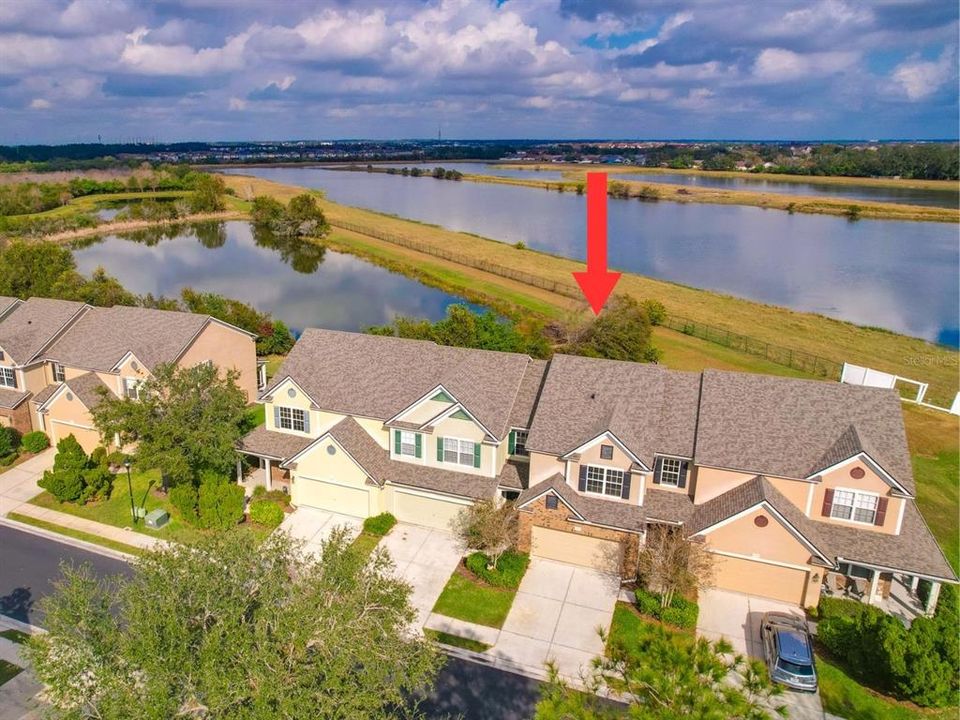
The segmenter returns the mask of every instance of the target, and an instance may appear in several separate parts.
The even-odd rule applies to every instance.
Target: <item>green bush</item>
[[[826,619],[836,617],[845,617],[850,618],[857,617],[863,610],[864,604],[858,601],[849,599],[823,596],[820,600],[818,607],[819,615],[821,619]]]
[[[673,597],[669,606],[664,609],[661,605],[661,599],[660,595],[638,587],[635,591],[636,607],[640,613],[657,619],[667,624],[683,629],[692,629],[696,627],[699,611],[698,604],[677,595]]]
[[[85,488],[84,472],[88,467],[90,460],[72,433],[57,443],[57,451],[52,469],[45,471],[38,485],[49,492],[60,502],[76,501],[80,499]]]
[[[661,602],[659,596],[641,588],[635,589],[636,605],[639,612],[645,615],[658,618],[661,610]]]
[[[493,586],[513,589],[518,587],[529,564],[529,555],[512,551],[507,551],[501,555],[494,570],[488,569],[489,557],[483,553],[477,552],[467,556],[466,565],[471,572],[485,582]]]
[[[109,464],[107,459],[108,455],[106,448],[102,446],[98,446],[90,455],[90,460],[93,465],[106,467]]]
[[[20,446],[21,438],[18,431],[11,427],[0,427],[0,457],[12,456]]]
[[[95,499],[108,499],[112,491],[114,476],[105,465],[95,464],[83,472],[84,489],[81,494],[81,501],[84,502]]]
[[[391,514],[386,512],[373,517],[369,517],[364,520],[363,526],[363,530],[371,535],[383,536],[387,535],[397,522],[396,518]]]
[[[121,451],[117,450],[116,451],[109,453],[106,458],[106,462],[111,466],[116,467],[121,467],[129,458],[129,456]]]
[[[185,520],[191,524],[197,524],[198,521],[197,510],[199,499],[197,490],[192,484],[184,483],[173,487],[168,494],[172,505],[178,510]]]
[[[34,454],[39,453],[49,447],[50,443],[49,439],[46,434],[41,431],[34,431],[25,434],[21,440],[21,445],[26,451]]]
[[[255,500],[250,503],[249,511],[250,519],[254,522],[267,527],[274,528],[278,526],[282,523],[285,514],[280,506],[270,500],[263,499],[261,500]]]
[[[656,326],[662,325],[667,316],[667,312],[665,307],[662,302],[654,299],[646,299],[641,304],[647,315],[650,321],[651,325]]]
[[[198,494],[198,513],[200,526],[205,528],[226,529],[237,524],[243,519],[245,495],[244,490],[241,486],[228,482],[211,478],[201,482]]]

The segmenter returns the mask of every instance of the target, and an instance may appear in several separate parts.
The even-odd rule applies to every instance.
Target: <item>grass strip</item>
[[[18,675],[23,669],[16,665],[5,660],[0,659],[0,687]]]
[[[117,551],[134,555],[140,555],[144,552],[141,548],[125,544],[71,528],[17,513],[13,512],[6,515],[12,520],[76,539],[105,547]]]
[[[506,619],[517,591],[486,586],[467,576],[458,569],[450,578],[434,607],[433,611],[449,617],[490,627],[501,628]]]
[[[492,646],[482,642],[468,638],[465,638],[441,631],[426,629],[424,631],[425,636],[441,644],[457,647],[470,651],[480,653],[490,650]]]
[[[0,631],[0,636],[10,641],[20,645],[25,644],[30,637],[30,634],[16,629],[8,629],[6,630]]]

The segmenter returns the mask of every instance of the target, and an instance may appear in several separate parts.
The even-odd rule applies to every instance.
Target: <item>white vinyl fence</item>
[[[924,402],[925,395],[928,389],[928,384],[915,380],[869,368],[848,363],[844,363],[840,379],[840,383],[883,388],[896,389],[898,383],[906,383],[916,387],[916,394],[913,398],[903,397],[903,401],[917,404],[929,408],[960,415],[960,392],[956,395],[950,408],[943,407]]]

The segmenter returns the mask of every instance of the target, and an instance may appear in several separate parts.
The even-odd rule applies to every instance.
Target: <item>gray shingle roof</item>
[[[74,393],[87,409],[92,409],[98,405],[103,399],[101,389],[109,393],[110,391],[107,385],[94,373],[89,372],[82,375],[66,380],[64,384]]]
[[[902,416],[901,403],[896,391],[808,380],[710,370],[704,370],[695,458],[698,464],[794,478],[805,478],[826,467],[822,463],[837,460],[845,451],[870,448],[869,455],[911,493],[915,492]]]
[[[92,308],[44,353],[46,357],[66,365],[93,370],[110,371],[130,350],[151,372],[158,364],[175,360],[210,319],[205,315],[134,307],[117,306],[109,308]]]
[[[31,402],[39,406],[43,405],[61,385],[57,383],[48,385],[39,392],[34,395]]]
[[[16,390],[5,388],[0,388],[0,407],[10,409],[17,408],[26,398],[30,396],[29,392]]]
[[[530,428],[537,405],[537,400],[546,375],[548,365],[546,361],[533,359],[529,364],[525,372],[516,397],[514,401],[510,419],[510,426],[520,428]]]
[[[79,312],[85,307],[83,303],[43,298],[30,298],[20,304],[0,321],[0,349],[4,350],[15,363],[23,365],[30,362],[56,335]]]
[[[564,455],[605,431],[611,431],[636,455],[651,468],[655,452],[689,457],[693,455],[700,379],[698,374],[668,370],[662,366],[561,355],[556,355],[551,361],[527,443],[529,449],[556,455]]]
[[[0,296],[0,318],[4,315],[16,305],[22,302],[17,298],[4,296]]]
[[[528,487],[529,479],[529,462],[513,461],[508,460],[505,464],[498,477],[498,485],[502,488],[512,490],[522,490]]]
[[[686,523],[694,511],[694,505],[691,497],[687,493],[675,492],[659,489],[655,486],[647,486],[645,492],[643,506],[649,521],[653,522],[658,521],[673,523]]]
[[[241,438],[237,446],[240,451],[259,456],[264,456],[285,461],[297,454],[314,441],[314,439],[280,432],[268,431],[264,425],[260,425],[249,433]]]
[[[326,410],[378,419],[386,421],[441,384],[498,438],[506,436],[513,405],[531,359],[526,355],[440,346],[431,342],[309,328],[303,334],[279,370],[264,397],[289,375],[319,405]]]
[[[520,508],[546,492],[553,491],[578,515],[590,523],[639,533],[644,529],[646,517],[643,508],[637,505],[615,502],[581,495],[568,485],[559,473],[525,490],[519,497],[517,503]]]

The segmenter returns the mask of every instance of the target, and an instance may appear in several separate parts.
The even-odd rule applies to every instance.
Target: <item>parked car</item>
[[[818,687],[812,641],[804,618],[781,612],[769,612],[764,614],[761,627],[761,637],[765,659],[772,680],[795,690],[815,692]]]

